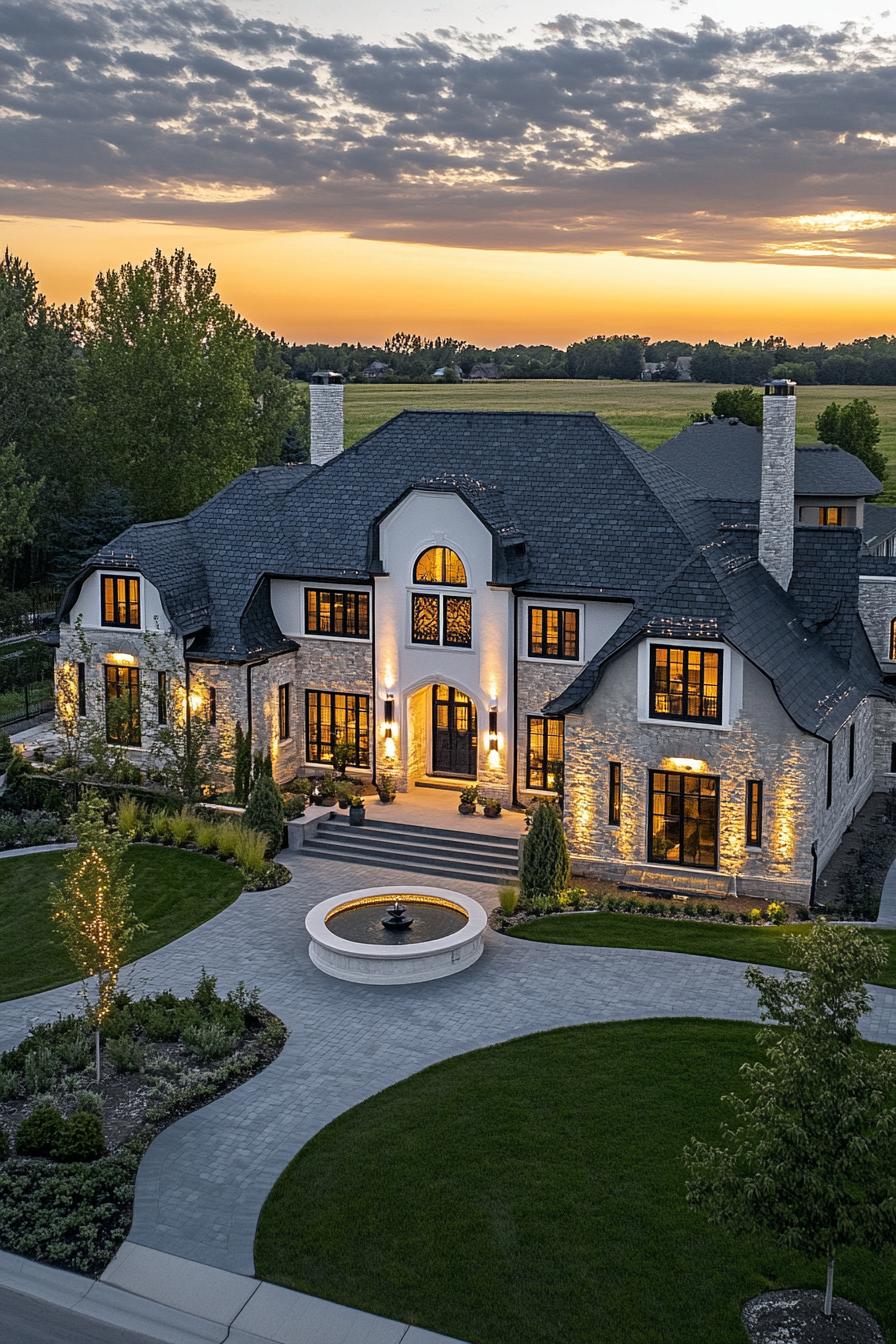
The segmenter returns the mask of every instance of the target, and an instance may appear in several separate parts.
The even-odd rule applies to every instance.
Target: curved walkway
[[[291,1036],[277,1061],[246,1084],[164,1130],[148,1149],[139,1171],[130,1241],[243,1274],[253,1273],[253,1234],[262,1205],[277,1176],[308,1139],[344,1110],[426,1066],[453,1055],[537,1031],[581,1023],[663,1016],[757,1019],[756,997],[743,981],[743,964],[677,953],[537,944],[487,932],[485,953],[476,966],[455,977],[423,985],[372,988],[333,980],[315,969],[308,958],[303,916],[314,902],[360,885],[395,882],[396,873],[303,858],[290,860],[294,881],[276,891],[245,894],[212,920],[147,957],[126,972],[122,982],[136,994],[168,988],[183,994],[192,988],[203,965],[217,975],[223,991],[242,981],[259,987],[263,1002],[286,1021]],[[78,990],[71,986],[0,1005],[0,1048],[15,1044],[33,1022],[73,1008]],[[864,1027],[869,1038],[896,1045],[896,991],[880,989]],[[494,888],[458,883],[457,887],[491,906]],[[414,881],[413,875],[401,874],[402,887]]]

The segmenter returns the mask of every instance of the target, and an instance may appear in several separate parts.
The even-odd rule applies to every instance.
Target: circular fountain
[[[473,964],[482,953],[486,911],[475,901],[455,891],[414,885],[413,889],[383,888],[363,888],[324,900],[310,910],[304,922],[310,938],[309,955],[316,966],[331,976],[359,983],[394,984],[416,983],[455,974]]]

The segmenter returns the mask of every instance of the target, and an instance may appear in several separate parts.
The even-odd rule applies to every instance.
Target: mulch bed
[[[815,903],[822,911],[837,904],[848,890],[850,881],[858,873],[862,873],[867,893],[867,910],[862,911],[862,918],[877,919],[883,883],[889,867],[896,857],[896,826],[887,817],[889,799],[887,793],[874,793],[856,815],[835,853],[819,877],[816,888]]]
[[[761,1294],[746,1303],[741,1314],[752,1344],[884,1344],[884,1335],[873,1317],[862,1308],[842,1298],[834,1296],[832,1317],[823,1316],[823,1293],[812,1290],[783,1290]]]

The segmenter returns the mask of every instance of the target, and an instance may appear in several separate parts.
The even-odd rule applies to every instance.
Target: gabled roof
[[[655,450],[655,456],[712,494],[723,492],[730,499],[758,500],[760,495],[762,437],[759,429],[736,420],[714,417],[710,420],[690,425]],[[834,446],[816,444],[796,447],[795,495],[855,498],[875,496],[883,486],[858,457]]]
[[[865,546],[870,548],[885,541],[896,534],[896,506],[866,503],[864,508],[863,539]]]

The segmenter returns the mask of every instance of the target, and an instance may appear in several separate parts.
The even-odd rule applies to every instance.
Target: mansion
[[[66,592],[58,620],[57,682],[76,687],[76,716],[96,723],[139,765],[151,764],[155,736],[179,710],[204,717],[229,751],[237,723],[271,759],[278,781],[327,771],[337,742],[349,745],[351,775],[366,781],[388,770],[401,791],[434,780],[472,782],[507,806],[560,792],[574,870],[650,888],[672,878],[680,889],[726,891],[806,902],[846,828],[871,792],[896,782],[896,568],[891,511],[865,502],[882,487],[855,457],[825,445],[795,448],[796,387],[785,380],[766,386],[762,431],[720,419],[692,426],[651,454],[591,414],[406,411],[344,451],[341,379],[318,373],[311,384],[311,464],[252,469],[184,519],[132,526],[93,557]]]

